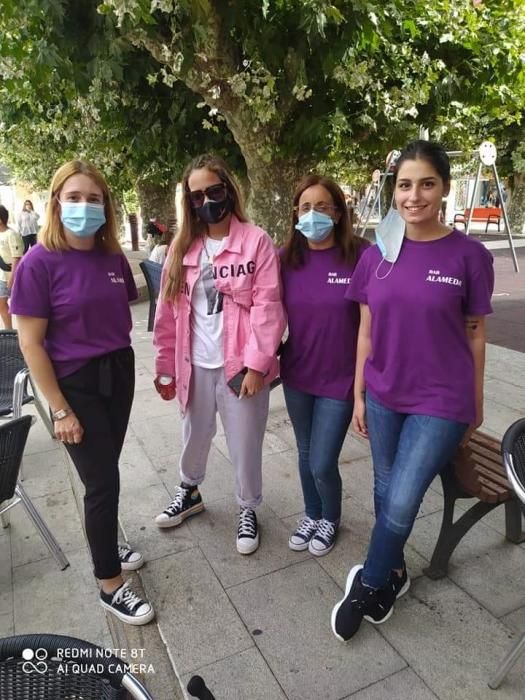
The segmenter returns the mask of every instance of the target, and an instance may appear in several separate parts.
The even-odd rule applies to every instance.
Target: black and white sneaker
[[[151,621],[154,617],[154,610],[150,603],[143,600],[129,588],[129,582],[125,582],[113,593],[107,594],[101,588],[100,593],[100,603],[103,608],[124,622],[134,625],[143,625]]]
[[[246,555],[255,552],[259,545],[259,535],[256,515],[253,509],[245,507],[241,507],[239,515],[239,519],[237,539],[237,551],[242,554]]]
[[[122,570],[137,570],[143,565],[144,559],[141,553],[134,551],[126,544],[118,544],[118,552]]]
[[[156,525],[160,528],[168,528],[180,525],[185,519],[204,510],[204,505],[198,487],[182,484],[177,487],[175,496],[167,508],[155,518]]]
[[[389,582],[393,589],[395,594],[396,599],[398,599],[407,593],[410,587],[411,583],[410,576],[409,578],[407,571],[405,563],[403,569],[401,576],[397,575],[393,570],[390,575]]]
[[[369,591],[373,591],[373,589],[366,590],[361,581],[363,565],[356,565],[349,572],[346,583],[344,596],[333,608],[331,616],[331,624],[332,630],[337,639],[343,642],[349,641],[357,632],[363,619],[367,601],[369,597]]]
[[[313,519],[308,516],[304,516],[298,523],[298,526],[288,540],[289,548],[295,551],[303,551],[307,549],[312,538],[317,532],[319,521]]]
[[[396,594],[390,578],[383,588],[376,589],[372,589],[373,595],[368,598],[366,609],[364,616],[365,619],[373,624],[379,625],[387,621],[393,613]]]
[[[310,553],[316,556],[323,556],[332,550],[335,544],[337,529],[337,524],[322,518],[318,523],[317,530],[309,542],[308,548]]]

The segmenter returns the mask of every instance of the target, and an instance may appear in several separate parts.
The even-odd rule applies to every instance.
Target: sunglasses
[[[192,208],[200,208],[204,203],[206,197],[209,201],[218,202],[223,201],[226,197],[226,187],[225,183],[219,183],[208,187],[203,190],[196,190],[187,192]]]

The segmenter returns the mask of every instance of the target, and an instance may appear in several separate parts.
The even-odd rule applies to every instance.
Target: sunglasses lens
[[[203,190],[196,190],[188,193],[191,206],[194,208],[198,208],[202,206],[204,202],[204,198],[205,196]]]
[[[205,190],[206,195],[209,200],[217,202],[222,201],[226,195],[225,188],[224,184],[220,183],[222,184],[213,185],[209,187]]]

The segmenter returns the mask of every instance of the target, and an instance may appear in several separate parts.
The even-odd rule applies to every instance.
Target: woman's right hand
[[[54,422],[54,429],[56,438],[66,444],[79,444],[82,439],[84,431],[78,419],[74,413],[71,413],[64,418]]]
[[[364,398],[360,397],[354,401],[354,409],[352,419],[353,430],[360,436],[368,440],[368,432],[366,422],[366,407]]]
[[[157,391],[160,395],[162,399],[167,401],[175,399],[176,393],[176,387],[175,380],[172,376],[170,384],[165,384],[161,382],[161,377],[160,375],[155,378],[154,383],[155,387]]]

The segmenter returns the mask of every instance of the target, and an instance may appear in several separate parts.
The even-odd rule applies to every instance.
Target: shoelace
[[[317,529],[316,536],[321,538],[326,541],[329,541],[335,534],[336,530],[335,525],[331,522],[322,518],[319,522]]]
[[[126,558],[131,552],[131,550],[127,547],[123,545],[118,545],[118,551],[119,559],[122,560]]]
[[[122,585],[115,594],[112,602],[117,604],[121,603],[125,605],[129,610],[131,612],[139,605],[143,602],[138,595],[135,594],[129,587],[129,583],[127,582]]]
[[[238,537],[246,536],[254,538],[256,534],[256,527],[255,514],[253,510],[248,508],[244,508],[246,509],[241,509],[239,518]]]
[[[170,505],[166,508],[164,512],[171,516],[172,515],[176,514],[178,510],[182,507],[184,499],[185,499],[189,491],[190,490],[179,486],[177,489],[176,494]]]
[[[307,516],[298,521],[298,526],[294,534],[302,536],[308,539],[312,534],[312,533],[317,531],[319,522],[310,518]]]

